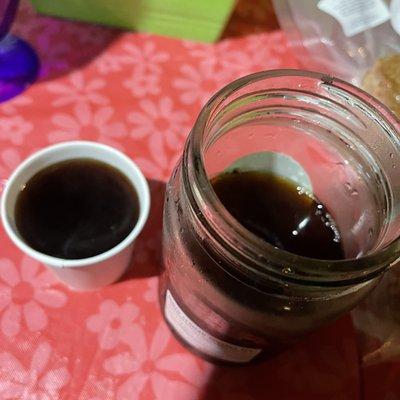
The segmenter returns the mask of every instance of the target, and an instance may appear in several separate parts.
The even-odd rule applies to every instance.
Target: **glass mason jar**
[[[398,120],[379,102],[361,90],[343,81],[316,73],[292,70],[275,70],[246,76],[228,85],[211,98],[202,110],[187,140],[183,154],[168,183],[164,211],[163,246],[164,271],[160,287],[161,306],[169,326],[188,347],[208,359],[237,363],[246,362],[281,349],[308,332],[353,308],[378,282],[385,270],[395,263],[400,254],[400,125]],[[210,179],[247,159],[249,168],[261,167],[263,154],[273,154],[299,167],[292,177],[300,185],[306,184],[320,202],[326,206],[338,226],[346,259],[333,261],[302,257],[277,248],[250,232],[235,220],[218,199],[210,183]]]

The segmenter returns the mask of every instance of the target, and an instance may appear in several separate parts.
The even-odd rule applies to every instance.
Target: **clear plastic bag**
[[[281,26],[285,31],[292,49],[304,68],[328,73],[361,86],[386,104],[400,117],[400,0],[274,0],[274,6]],[[354,324],[359,333],[361,357],[364,367],[389,361],[400,361],[400,267],[399,262],[390,272],[386,273],[378,286],[352,313]]]
[[[387,55],[400,52],[400,0],[274,0],[274,6],[281,26],[285,31],[295,54],[305,68],[329,73],[359,85],[364,75],[374,64],[377,60]]]
[[[396,362],[400,362],[400,270],[398,266],[385,274],[379,284],[369,296],[358,306],[352,312],[352,317],[354,325],[359,334],[360,344],[361,359],[364,366],[369,366],[389,361]]]

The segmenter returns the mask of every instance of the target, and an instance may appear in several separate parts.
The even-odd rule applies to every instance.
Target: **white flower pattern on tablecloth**
[[[135,157],[134,160],[143,171],[147,175],[151,176],[155,179],[160,180],[164,182],[168,181],[169,178],[181,155],[181,151],[177,151],[174,156],[167,157],[165,149],[164,144],[159,137],[149,138],[149,147],[150,157],[145,158],[143,157]]]
[[[47,86],[47,90],[57,95],[57,97],[52,103],[53,106],[58,107],[81,102],[86,102],[98,105],[105,105],[110,102],[107,97],[99,92],[104,88],[106,84],[104,80],[105,79],[95,78],[85,81],[83,73],[79,72],[75,72],[69,76],[68,84],[64,83],[51,83]]]
[[[24,368],[24,363],[20,361],[12,354],[8,352],[4,352],[0,353],[0,398],[5,400],[9,399],[28,400],[53,400],[60,399],[59,394],[60,390],[69,382],[70,375],[65,365],[54,366],[49,368],[49,364],[54,364],[52,357],[53,350],[51,346],[48,342],[41,342],[34,351],[28,368]]]
[[[119,306],[114,300],[105,300],[100,304],[99,313],[91,316],[87,319],[86,324],[89,331],[96,333],[98,333],[98,337],[100,348],[108,350],[112,349],[121,341],[129,341],[133,330],[134,330],[134,321],[139,317],[139,308],[131,302],[127,302]]]
[[[19,115],[9,116],[0,117],[0,142],[5,141],[9,142],[14,145],[21,145],[26,140],[26,136],[32,131],[33,127],[32,123],[28,121]]]
[[[40,263],[32,259],[27,256],[23,256],[19,270],[10,259],[4,258],[0,259],[0,312],[2,312],[0,322],[1,332],[8,337],[13,337],[19,333],[23,322],[27,327],[29,331],[39,331],[44,329],[48,324],[48,317],[44,308],[61,308],[67,303],[67,296],[61,291],[52,287],[58,283],[53,274],[49,271],[40,267]]]
[[[32,98],[26,95],[26,94],[22,94],[17,97],[13,98],[2,104],[1,112],[6,115],[10,115],[18,113],[19,107],[30,106],[33,102]]]
[[[115,54],[110,52],[111,53],[106,53],[99,55],[95,62],[98,72],[103,75],[108,75],[122,70],[124,63],[120,60],[119,56]]]
[[[0,196],[4,189],[7,182],[7,179],[11,173],[18,165],[21,161],[20,153],[15,149],[11,147],[3,149],[0,153]]]
[[[124,80],[124,87],[130,90],[131,94],[136,97],[141,98],[146,97],[146,95],[155,95],[159,94],[161,90],[160,85],[160,79],[158,75],[144,71],[140,70],[138,71],[134,71],[130,79]]]
[[[132,77],[125,86],[131,87],[130,82],[134,82],[135,75],[140,75],[144,80],[144,77],[154,80],[159,80],[159,76],[162,72],[162,67],[164,63],[168,61],[170,57],[169,53],[156,48],[156,44],[144,34],[140,34],[140,36],[143,40],[137,42],[136,44],[132,43],[127,43],[123,45],[119,51],[112,54],[106,54],[101,56],[96,62],[97,69],[102,74],[106,74],[119,71],[124,67],[128,66],[133,68],[132,73]],[[145,83],[141,80],[142,87]]]
[[[227,40],[226,40],[215,43],[212,47],[208,44],[199,42],[193,42],[187,41],[185,44],[189,51],[191,56],[199,61],[203,65],[208,65],[215,68],[216,67],[230,69],[234,71],[239,68],[241,63],[246,62],[248,55],[245,50],[232,49],[232,44]]]
[[[146,302],[153,302],[155,303],[158,299],[158,277],[152,277],[147,280],[147,290],[143,293],[143,297]]]
[[[125,63],[133,65],[136,71],[144,70],[156,74],[160,74],[162,71],[162,66],[159,64],[162,64],[169,60],[170,56],[167,52],[160,50],[156,49],[156,44],[151,40],[145,40],[139,44],[128,43],[123,46],[124,55],[120,57]]]
[[[232,47],[232,43],[228,40],[221,41],[212,46],[202,43],[184,42],[190,52],[191,56],[199,60],[200,64],[205,65],[209,65],[216,68],[231,70],[232,74],[231,79],[236,79],[245,75],[260,71],[279,68],[283,64],[283,59],[286,55],[287,49],[284,45],[284,37],[280,31],[272,34],[256,34],[247,36],[241,40],[243,45],[239,47]],[[294,60],[293,67],[297,65]]]
[[[159,138],[167,144],[169,148],[176,150],[182,146],[184,139],[187,135],[190,128],[188,123],[189,119],[189,115],[174,105],[173,100],[169,97],[162,97],[157,101],[145,100],[141,100],[139,104],[140,109],[133,111],[127,116],[133,127],[131,131],[131,136],[135,139],[141,139],[145,137],[149,137],[150,145],[158,147],[159,143],[155,143],[155,137]],[[157,147],[156,151],[157,153],[161,150]]]
[[[155,332],[150,344],[147,343],[144,331],[141,326],[137,326],[130,342],[131,352],[122,352],[105,360],[104,367],[108,372],[116,376],[122,376],[129,375],[118,388],[116,395],[116,400],[133,400],[140,399],[145,386],[149,383],[153,392],[153,398],[159,400],[193,400],[198,398],[199,389],[207,378],[207,374],[201,370],[195,358],[184,352],[180,353],[165,354],[171,334],[165,323],[161,322]]]
[[[21,161],[21,157],[19,151],[16,149],[12,147],[8,147],[3,150],[0,151],[0,179],[4,179],[8,177],[11,173],[18,165]]]
[[[247,56],[242,63],[242,71],[245,73],[249,73],[259,71],[279,68],[282,64],[282,56],[281,49],[285,47],[281,45],[279,46],[275,44],[284,41],[284,36],[279,31],[273,39],[271,35],[250,35],[244,39],[244,43],[247,50]]]
[[[121,148],[121,144],[117,140],[127,135],[126,125],[121,122],[112,122],[112,118],[114,113],[114,108],[107,106],[94,109],[89,104],[83,103],[79,103],[74,106],[73,114],[60,113],[53,114],[51,119],[56,129],[48,135],[48,139],[51,143],[68,140],[84,139],[87,140],[100,141],[115,147]]]
[[[208,64],[201,64],[197,66],[185,64],[180,67],[181,76],[174,79],[173,82],[173,86],[180,91],[181,91],[180,98],[183,103],[187,105],[198,102],[202,105],[216,92],[228,83],[232,76],[232,71],[217,69],[214,65]]]

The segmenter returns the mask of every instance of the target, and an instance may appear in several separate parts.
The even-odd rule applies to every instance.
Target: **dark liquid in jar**
[[[139,211],[139,203],[136,191],[125,175],[106,163],[90,159],[73,159],[54,164],[40,171],[29,180],[19,194],[17,199],[15,211],[16,226],[24,241],[34,249],[48,255],[66,259],[80,259],[90,257],[104,252],[112,248],[123,240],[133,229],[138,219]]]
[[[347,291],[337,296],[338,289],[320,288],[314,285],[293,283],[283,275],[281,279],[269,279],[268,271],[258,280],[258,274],[247,274],[248,259],[236,253],[232,257],[215,246],[215,242],[223,243],[223,238],[217,237],[213,240],[196,227],[185,212],[187,205],[177,182],[179,175],[170,182],[167,192],[167,200],[165,204],[163,246],[165,270],[161,282],[161,300],[165,301],[165,295],[168,290],[179,306],[193,323],[212,336],[234,345],[263,350],[258,357],[273,354],[282,350],[310,331],[352,308],[365,294],[368,290]],[[216,193],[225,207],[239,223],[263,240],[288,251],[317,259],[340,259],[344,257],[341,239],[334,221],[328,214],[328,209],[316,199],[297,189],[296,183],[267,173],[237,170],[216,176],[211,181]],[[189,347],[193,346],[204,357],[214,360],[221,360],[220,356],[203,353],[195,346],[196,342],[189,340],[176,331],[178,335]],[[266,251],[265,262],[269,262]]]
[[[218,175],[212,181],[212,185],[221,202],[230,213],[246,228],[264,240],[276,247],[298,255],[316,259],[335,260],[344,259],[344,254],[339,232],[336,225],[325,206],[303,191],[289,180],[269,173],[254,171],[245,171],[235,170]]]

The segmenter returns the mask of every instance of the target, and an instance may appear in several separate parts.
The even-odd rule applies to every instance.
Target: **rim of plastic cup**
[[[46,147],[34,153],[24,160],[13,172],[8,179],[1,197],[1,214],[4,228],[11,239],[18,248],[33,258],[41,262],[58,268],[91,266],[108,259],[119,253],[131,244],[137,237],[143,228],[147,220],[150,209],[150,193],[147,181],[138,165],[122,152],[110,146],[94,142],[86,141],[68,141]],[[76,146],[91,148],[96,147],[113,154],[128,163],[138,177],[138,181],[134,182],[128,177],[127,177],[138,192],[143,193],[143,201],[139,201],[139,215],[138,220],[133,229],[122,241],[112,248],[104,252],[94,256],[80,259],[65,259],[48,255],[34,249],[24,242],[16,233],[9,221],[9,217],[6,212],[6,200],[15,178],[33,162],[38,159],[60,148]]]

